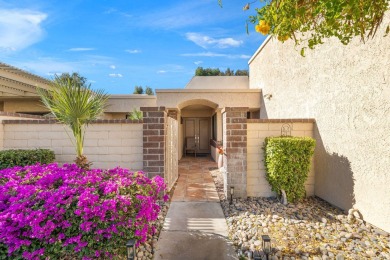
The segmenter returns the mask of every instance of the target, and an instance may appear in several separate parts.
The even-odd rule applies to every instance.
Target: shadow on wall
[[[350,162],[347,157],[334,153],[330,154],[326,150],[323,143],[317,124],[314,125],[314,138],[316,139],[315,160],[315,195],[342,209],[347,211],[355,205],[354,184],[355,180],[351,168]]]
[[[268,119],[268,116],[265,102],[264,97],[262,93],[260,93],[260,118],[263,119]],[[270,101],[268,100],[267,100],[268,102]]]

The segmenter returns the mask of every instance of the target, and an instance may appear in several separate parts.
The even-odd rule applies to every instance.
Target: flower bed
[[[0,171],[0,238],[0,255],[5,255],[4,248],[8,248],[8,256],[14,258],[22,256],[26,259],[43,259],[47,257],[54,259],[69,255],[73,257],[87,259],[103,257],[111,258],[119,254],[124,254],[126,241],[133,236],[140,243],[144,242],[150,234],[155,232],[154,222],[158,216],[160,208],[157,202],[165,188],[164,180],[158,176],[150,180],[141,172],[130,172],[126,169],[118,168],[107,170],[96,169],[84,171],[75,165],[65,165],[61,168],[56,164],[50,164],[45,166],[38,165],[22,167],[16,167]]]

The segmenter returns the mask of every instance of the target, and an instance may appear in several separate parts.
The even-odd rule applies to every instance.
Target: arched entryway
[[[211,158],[214,158],[213,140],[217,140],[218,136],[218,125],[221,126],[218,122],[220,111],[217,103],[204,99],[193,99],[182,102],[178,105],[180,118],[179,135],[179,148],[182,152],[179,156],[179,158],[190,156],[208,156],[212,155]]]

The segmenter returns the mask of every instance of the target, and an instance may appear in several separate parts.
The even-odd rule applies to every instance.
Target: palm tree
[[[128,118],[132,120],[142,120],[143,118],[143,112],[138,110],[134,108],[133,111],[128,114]]]
[[[72,76],[56,76],[53,82],[52,87],[48,90],[38,88],[38,92],[44,105],[47,107],[58,121],[68,126],[71,130],[73,134],[75,142],[74,143],[77,155],[75,162],[78,166],[84,169],[88,169],[91,164],[83,154],[83,146],[86,127],[91,121],[97,119],[103,112],[106,107],[108,96],[103,90],[92,90],[90,85],[86,85],[85,80],[78,80],[81,79],[86,79],[77,75],[73,72]]]

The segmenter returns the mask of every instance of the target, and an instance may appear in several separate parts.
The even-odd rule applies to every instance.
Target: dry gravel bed
[[[231,206],[223,194],[223,178],[217,169],[212,174],[220,197],[221,203],[229,229],[230,238],[235,245],[244,260],[250,251],[261,249],[261,234],[268,234],[272,240],[273,251],[271,259],[338,259],[390,259],[390,238],[389,234],[363,221],[357,212],[351,212],[350,217],[339,209],[318,198],[308,198],[299,203],[284,205],[274,198],[249,198],[245,200],[236,199]]]
[[[153,259],[153,257],[159,236],[163,226],[166,215],[167,214],[170,202],[166,202],[166,203],[161,202],[160,204],[161,208],[158,218],[155,222],[154,225],[156,229],[156,233],[152,236],[153,235],[149,235],[147,241],[139,246],[136,250],[137,259],[140,260],[144,260]]]

